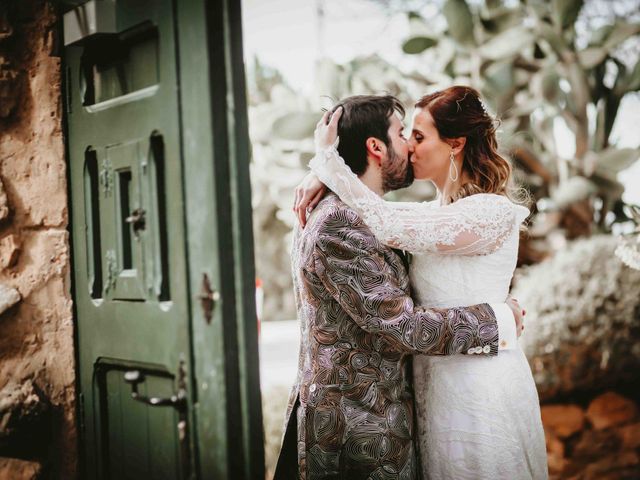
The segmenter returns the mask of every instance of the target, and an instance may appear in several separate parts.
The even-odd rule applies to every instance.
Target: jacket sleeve
[[[388,262],[370,230],[361,222],[349,222],[348,213],[337,211],[330,216],[319,232],[314,251],[315,271],[327,292],[360,327],[369,332],[381,335],[404,351],[415,354],[446,355],[465,353],[496,355],[498,351],[498,327],[493,309],[486,304],[458,308],[442,309],[416,306],[410,296],[400,284],[400,276],[407,273],[396,271]]]

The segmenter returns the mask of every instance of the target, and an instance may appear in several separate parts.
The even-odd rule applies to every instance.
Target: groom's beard
[[[413,183],[414,178],[414,174],[412,166],[408,159],[402,159],[392,148],[388,148],[388,160],[383,164],[382,173],[383,189],[385,193],[391,191],[407,187]]]

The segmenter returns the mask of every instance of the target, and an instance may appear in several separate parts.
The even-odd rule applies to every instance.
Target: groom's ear
[[[372,157],[378,167],[380,167],[383,159],[386,154],[386,145],[379,139],[375,137],[370,137],[366,140],[365,144],[367,152],[367,158]]]

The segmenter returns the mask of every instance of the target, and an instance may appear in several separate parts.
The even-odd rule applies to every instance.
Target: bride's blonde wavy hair
[[[416,108],[426,109],[432,117],[436,128],[442,140],[465,137],[464,156],[462,170],[467,174],[467,178],[450,200],[451,202],[478,193],[491,193],[504,195],[514,202],[529,207],[530,201],[528,193],[523,189],[515,186],[512,176],[512,167],[509,161],[498,153],[498,146],[496,138],[497,121],[493,119],[486,109],[477,90],[466,86],[453,86],[424,96],[415,104]]]

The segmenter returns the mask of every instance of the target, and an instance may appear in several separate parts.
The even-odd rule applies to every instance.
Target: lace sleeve
[[[529,214],[526,208],[515,205],[504,196],[489,194],[479,194],[464,198],[450,205],[434,208],[432,203],[405,202],[399,203],[385,201],[363,183],[344,162],[334,147],[318,153],[308,165],[323,183],[359,214],[378,239],[385,244],[415,253],[426,252],[461,255],[478,255],[490,253],[498,249],[512,232],[517,222],[521,222]]]

